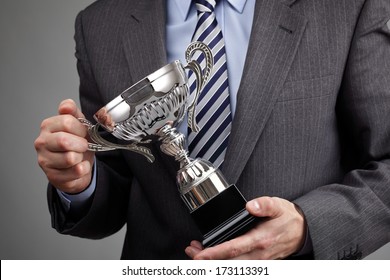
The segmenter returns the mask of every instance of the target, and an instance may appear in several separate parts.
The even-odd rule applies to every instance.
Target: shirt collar
[[[192,0],[174,0],[175,3],[178,8],[179,12],[183,19],[187,19],[188,16],[191,8],[191,4]],[[247,1],[248,0],[226,0],[237,12],[242,13],[244,8]]]

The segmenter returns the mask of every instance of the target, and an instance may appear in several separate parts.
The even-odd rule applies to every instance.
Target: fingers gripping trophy
[[[235,185],[229,185],[222,173],[209,162],[200,158],[190,159],[185,148],[185,136],[176,129],[188,113],[188,126],[196,133],[198,129],[195,118],[196,105],[200,92],[207,82],[213,67],[213,58],[212,53],[208,46],[201,42],[193,42],[187,47],[186,54],[187,65],[183,66],[180,61],[175,61],[164,66],[127,89],[101,109],[95,113],[94,117],[97,123],[93,124],[84,118],[79,120],[88,127],[88,132],[93,143],[89,143],[89,149],[96,152],[118,149],[124,149],[144,155],[149,162],[153,163],[154,157],[150,150],[144,144],[153,141],[159,141],[161,151],[170,156],[180,163],[180,168],[177,172],[177,182],[180,195],[203,236],[202,244],[207,247],[218,244],[242,234],[253,226],[257,222],[257,218],[249,214],[245,208],[246,201]],[[185,69],[191,70],[195,74],[196,82],[196,91],[192,101],[188,101],[188,80]],[[117,138],[129,143],[124,145],[115,144],[106,140],[99,133],[102,129],[107,131]],[[205,66],[203,70],[196,60],[190,60],[197,51],[203,52],[205,59]]]

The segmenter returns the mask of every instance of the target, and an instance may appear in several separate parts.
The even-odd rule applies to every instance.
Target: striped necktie
[[[219,167],[223,163],[230,133],[232,119],[228,86],[227,66],[224,40],[221,29],[218,24],[215,16],[214,9],[216,4],[216,0],[196,0],[196,4],[198,20],[195,32],[193,37],[193,41],[201,41],[209,46],[212,51],[214,58],[214,66],[213,73],[206,84],[199,97],[196,109],[196,119],[200,129],[199,133],[189,132],[188,138],[190,157],[195,158],[199,157],[210,161],[215,167]],[[205,57],[201,54],[197,59],[200,64]],[[190,92],[193,93],[195,89],[195,82],[190,87]]]

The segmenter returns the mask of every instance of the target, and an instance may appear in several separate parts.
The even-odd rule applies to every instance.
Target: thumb
[[[283,214],[281,213],[283,212],[281,207],[280,202],[277,198],[269,197],[259,197],[247,202],[246,207],[247,211],[251,214],[258,217],[267,217],[274,218],[278,217]]]
[[[61,102],[58,109],[58,113],[61,115],[63,115],[68,114],[73,116],[76,118],[84,118],[84,114],[81,111],[76,104],[74,100],[70,99],[66,99]]]

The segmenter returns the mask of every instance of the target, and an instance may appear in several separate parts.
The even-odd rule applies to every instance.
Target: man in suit
[[[233,258],[274,259],[290,257],[300,257],[321,259],[362,258],[390,241],[390,2],[386,0],[284,0],[226,1],[217,4],[227,9],[236,2],[243,2],[241,13],[249,13],[250,29],[247,47],[240,49],[247,54],[242,63],[242,72],[232,76],[229,71],[229,82],[237,84],[233,122],[222,170],[228,181],[235,184],[249,201],[246,207],[251,214],[267,219],[244,235],[211,248],[203,249],[198,242],[201,236],[178,195],[175,180],[177,166],[173,159],[163,154],[155,143],[148,146],[157,159],[152,165],[138,154],[124,151],[97,153],[87,151],[86,130],[76,118],[85,116],[90,120],[95,112],[132,84],[169,62],[177,47],[173,42],[172,9],[184,1],[152,1],[100,0],[81,12],[76,21],[76,54],[80,79],[81,112],[71,100],[60,103],[59,115],[43,120],[40,134],[35,143],[39,163],[49,179],[48,198],[53,227],[61,233],[96,239],[115,233],[126,223],[127,230],[121,258],[150,259],[179,259],[187,256],[197,259],[224,259]],[[188,3],[188,15],[181,24],[196,27],[190,19],[195,9]],[[229,39],[225,37],[228,64],[235,59],[229,60]],[[185,41],[177,37],[180,52],[186,49],[179,43]]]

